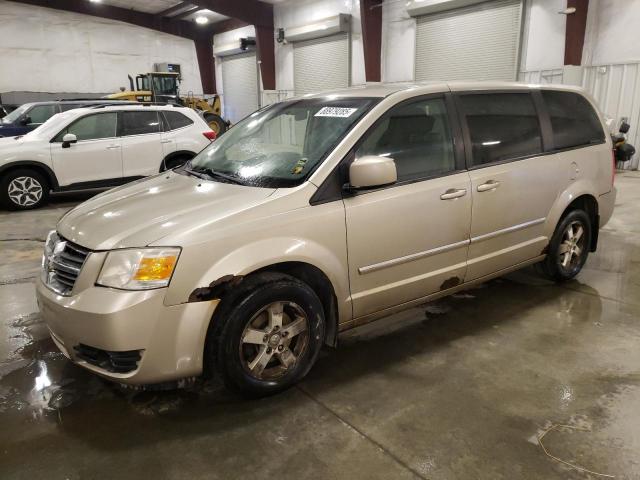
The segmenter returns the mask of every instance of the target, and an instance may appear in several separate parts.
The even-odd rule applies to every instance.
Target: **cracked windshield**
[[[216,180],[247,185],[275,188],[280,187],[290,187],[300,184],[323,159],[332,146],[336,144],[373,104],[374,98],[347,98],[330,100],[324,97],[286,102],[268,107],[252,114],[236,125],[193,159],[187,167],[187,172]]]

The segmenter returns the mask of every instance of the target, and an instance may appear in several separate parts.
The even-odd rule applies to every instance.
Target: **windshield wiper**
[[[223,180],[234,184],[243,185],[247,184],[235,176],[214,170],[210,168],[198,168],[196,169],[188,169],[188,171],[194,173],[199,174],[203,174],[210,178],[215,179]]]

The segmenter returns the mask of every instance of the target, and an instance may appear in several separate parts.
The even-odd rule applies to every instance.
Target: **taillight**
[[[613,189],[614,184],[616,169],[616,164],[615,149],[612,149],[612,165],[611,182],[611,186]]]
[[[210,130],[210,131],[203,132],[203,135],[208,139],[211,141],[213,141],[215,140],[217,136],[215,132]]]

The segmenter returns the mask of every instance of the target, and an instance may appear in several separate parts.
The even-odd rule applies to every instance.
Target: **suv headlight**
[[[103,286],[129,290],[143,290],[159,288],[168,286],[180,253],[180,248],[143,248],[139,249],[128,249],[116,250],[109,252],[96,283]]]

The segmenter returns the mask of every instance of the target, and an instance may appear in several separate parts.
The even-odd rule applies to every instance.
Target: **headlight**
[[[143,290],[159,288],[168,286],[180,253],[180,248],[145,248],[141,249],[130,249],[116,250],[109,252],[96,283],[103,286],[129,290]]]

